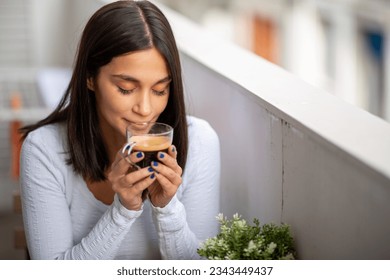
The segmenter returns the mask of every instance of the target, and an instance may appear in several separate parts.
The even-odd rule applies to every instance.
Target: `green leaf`
[[[237,214],[233,215],[233,219],[229,220],[221,214],[216,217],[220,224],[220,231],[218,235],[203,242],[198,249],[199,255],[208,259],[237,259],[244,260],[255,259],[259,260],[264,259],[294,259],[295,255],[294,242],[288,225],[284,224],[280,225],[270,224],[261,225],[259,220],[255,218],[252,225],[249,224]]]

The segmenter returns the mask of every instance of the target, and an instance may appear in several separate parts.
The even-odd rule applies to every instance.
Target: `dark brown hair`
[[[67,163],[73,166],[75,172],[92,181],[100,181],[106,179],[104,172],[108,167],[109,163],[108,156],[101,135],[98,120],[95,95],[90,93],[87,87],[87,79],[96,77],[101,67],[109,63],[114,57],[135,51],[148,49],[155,47],[162,55],[166,61],[172,81],[170,85],[170,93],[167,106],[157,121],[166,123],[172,126],[175,132],[173,142],[177,149],[178,154],[177,158],[179,164],[184,170],[186,162],[188,142],[187,126],[179,55],[174,36],[169,23],[161,11],[153,4],[147,1],[118,1],[104,6],[93,15],[85,26],[79,45],[73,72],[69,85],[57,108],[47,117],[35,124],[27,126],[21,129],[24,138],[32,131],[44,125],[62,122],[67,122],[67,136],[69,151],[69,158]]]

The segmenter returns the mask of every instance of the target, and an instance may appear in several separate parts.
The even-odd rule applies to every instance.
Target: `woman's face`
[[[93,90],[96,96],[96,103],[99,120],[99,124],[103,134],[103,138],[110,141],[116,141],[115,144],[122,145],[125,140],[125,130],[129,122],[143,122],[156,121],[167,105],[169,96],[169,87],[171,80],[164,58],[155,48],[134,52],[113,58],[111,62],[101,68],[95,80],[88,80],[88,85],[89,89]]]

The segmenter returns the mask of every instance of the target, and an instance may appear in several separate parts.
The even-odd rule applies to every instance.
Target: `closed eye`
[[[161,96],[165,95],[168,91],[168,87],[163,90],[161,91],[156,90],[152,90],[153,94],[158,95],[156,96]]]
[[[135,87],[134,89],[127,90],[122,88],[118,86],[118,88],[117,86],[119,92],[124,95],[127,95],[133,93],[135,91]]]

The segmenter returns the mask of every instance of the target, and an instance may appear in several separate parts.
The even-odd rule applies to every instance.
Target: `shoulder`
[[[24,141],[23,140],[22,152],[28,150],[31,152],[31,150],[39,150],[47,154],[57,155],[64,154],[66,147],[66,133],[65,124],[57,123],[43,126],[35,130],[30,132]]]
[[[188,130],[188,135],[191,142],[191,139],[208,140],[218,140],[218,136],[214,129],[212,127],[206,120],[202,119],[192,116],[187,116]]]
[[[63,139],[65,135],[65,126],[64,124],[56,123],[57,124],[52,124],[43,126],[35,130],[30,132],[26,138],[26,141],[34,142],[45,141],[45,143],[49,143],[53,142],[54,143],[63,142]]]
[[[61,187],[65,186],[64,183],[71,168],[66,163],[68,155],[66,145],[66,128],[65,124],[49,124],[41,127],[33,131],[31,131],[23,142],[21,151],[20,162],[21,179],[28,185],[32,182],[41,182],[46,184],[55,178],[55,182],[60,182]]]
[[[219,152],[219,140],[218,136],[216,132],[213,128],[206,120],[191,116],[187,116],[188,128],[189,150],[189,157],[195,157],[198,152],[202,151],[201,154],[205,154]]]
[[[205,120],[193,117],[188,117],[188,143],[189,141],[187,158],[185,170],[183,174],[183,181],[182,188],[179,188],[179,198],[183,199],[182,195],[190,189],[202,192],[204,186],[208,191],[218,186],[218,183],[220,171],[220,145],[218,135],[211,125]]]

